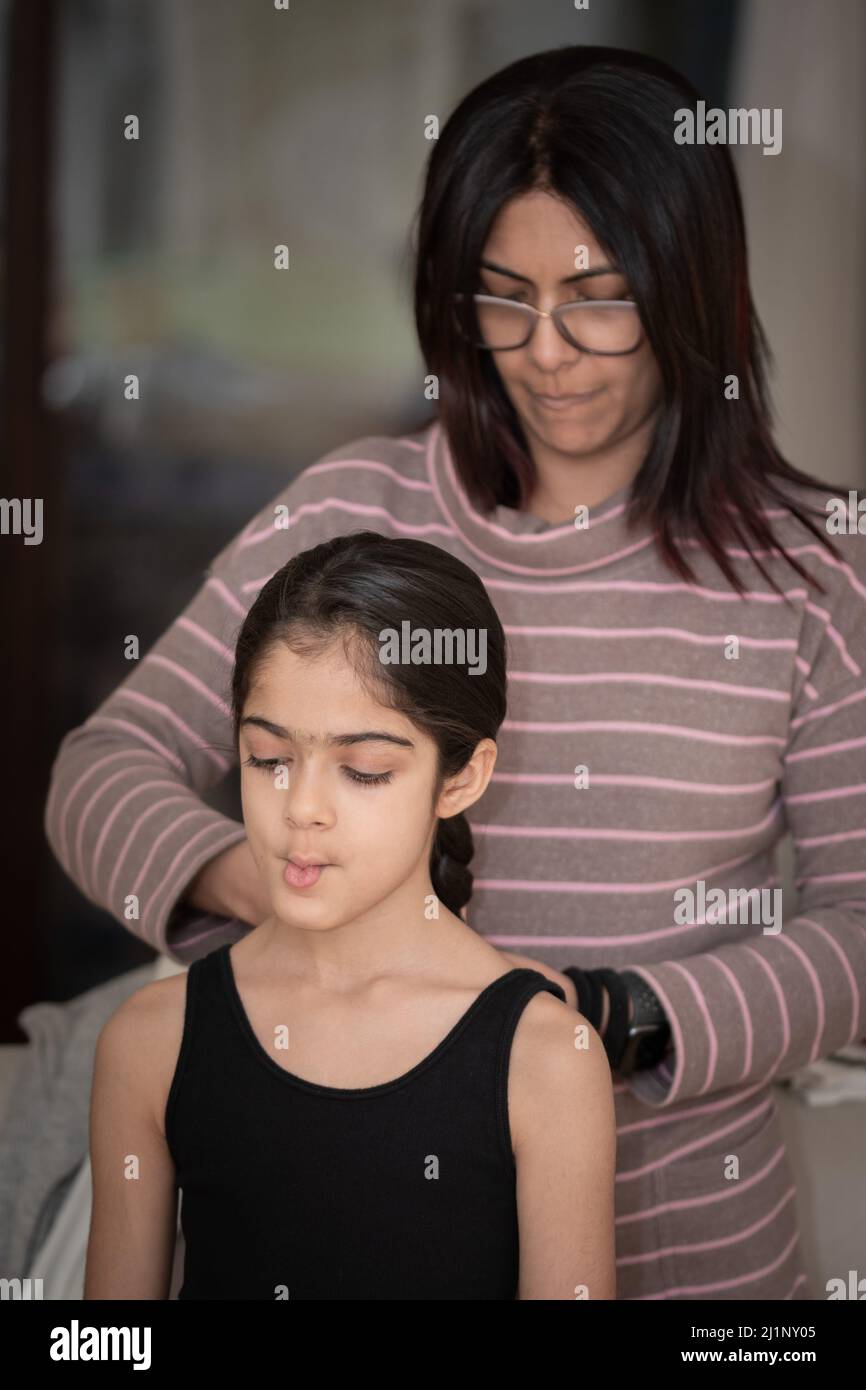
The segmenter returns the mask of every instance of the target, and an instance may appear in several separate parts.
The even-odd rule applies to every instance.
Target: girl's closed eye
[[[368,773],[361,773],[356,770],[344,767],[343,771],[350,779],[363,785],[372,785],[390,782],[393,774],[388,772],[378,774]],[[245,765],[272,771],[280,765],[286,765],[286,760],[278,758],[260,759],[251,754],[245,761]]]

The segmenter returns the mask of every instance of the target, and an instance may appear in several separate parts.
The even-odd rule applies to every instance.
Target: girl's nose
[[[297,829],[328,824],[331,818],[328,803],[324,776],[310,767],[300,770],[294,767],[289,770],[288,785],[284,790],[283,818],[287,824]]]

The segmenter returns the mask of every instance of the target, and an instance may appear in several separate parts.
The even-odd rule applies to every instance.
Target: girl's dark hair
[[[245,704],[258,670],[275,646],[283,645],[295,653],[315,660],[338,639],[365,689],[380,703],[401,713],[436,742],[438,754],[432,805],[436,804],[445,780],[463,770],[481,739],[495,739],[506,712],[506,637],[481,579],[461,561],[435,545],[419,540],[389,538],[367,529],[332,538],[293,557],[265,583],[247,614],[238,636],[231,685],[231,704],[235,750]],[[401,633],[405,620],[412,631],[486,632],[486,669],[472,674],[465,662],[387,663],[380,660],[380,637],[387,628]],[[472,894],[473,836],[464,812],[439,821],[430,860],[431,882],[438,898],[457,915]]]
[[[662,377],[663,403],[654,437],[631,489],[628,523],[653,518],[662,556],[681,577],[692,582],[695,574],[678,547],[676,534],[697,534],[737,592],[745,588],[725,552],[725,542],[742,542],[765,578],[778,589],[751,549],[779,545],[760,508],[778,501],[837,555],[824,527],[816,527],[775,482],[846,491],[846,485],[824,484],[786,462],[773,442],[767,372],[774,360],[751,298],[743,211],[734,166],[726,144],[675,144],[675,112],[700,100],[698,90],[670,66],[645,55],[617,48],[576,45],[549,50],[516,61],[483,81],[457,105],[432,147],[422,200],[412,224],[415,244],[414,305],[418,337],[428,371],[439,378],[439,401],[433,412],[444,428],[462,485],[482,512],[500,504],[523,509],[533,489],[535,469],[523,430],[489,353],[466,344],[458,331],[452,295],[478,291],[478,262],[498,211],[513,197],[538,189],[560,198],[583,218],[628,279]],[[724,399],[724,379],[733,373],[739,381],[739,400]],[[811,578],[782,545],[777,549],[803,578]]]

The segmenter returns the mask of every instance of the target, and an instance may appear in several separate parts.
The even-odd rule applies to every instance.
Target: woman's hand
[[[272,914],[273,908],[270,896],[262,879],[248,840],[245,838],[216,856],[205,864],[189,885],[184,900],[204,911],[249,923],[256,927]]]
[[[569,977],[543,962],[530,958],[507,952],[499,952],[513,967],[532,969],[541,973],[563,989],[568,1005],[573,1008],[577,1009],[577,997],[575,985]]]

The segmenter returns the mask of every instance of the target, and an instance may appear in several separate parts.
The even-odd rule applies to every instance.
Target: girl
[[[489,784],[506,704],[505,633],[479,579],[466,565],[426,541],[389,539],[368,531],[333,539],[295,557],[265,584],[239,632],[232,686],[232,712],[247,837],[272,904],[269,916],[237,945],[223,945],[179,975],[140,989],[108,1020],[97,1045],[91,1116],[93,1203],[84,1297],[164,1299],[170,1289],[178,1184],[187,1259],[179,1299],[609,1299],[615,1297],[613,1201],[615,1126],[610,1070],[600,1036],[565,1003],[565,992],[536,970],[513,966],[460,919],[471,892],[472,835],[464,814]],[[408,627],[414,646],[392,649],[386,639]],[[466,648],[437,647],[443,634]]]

